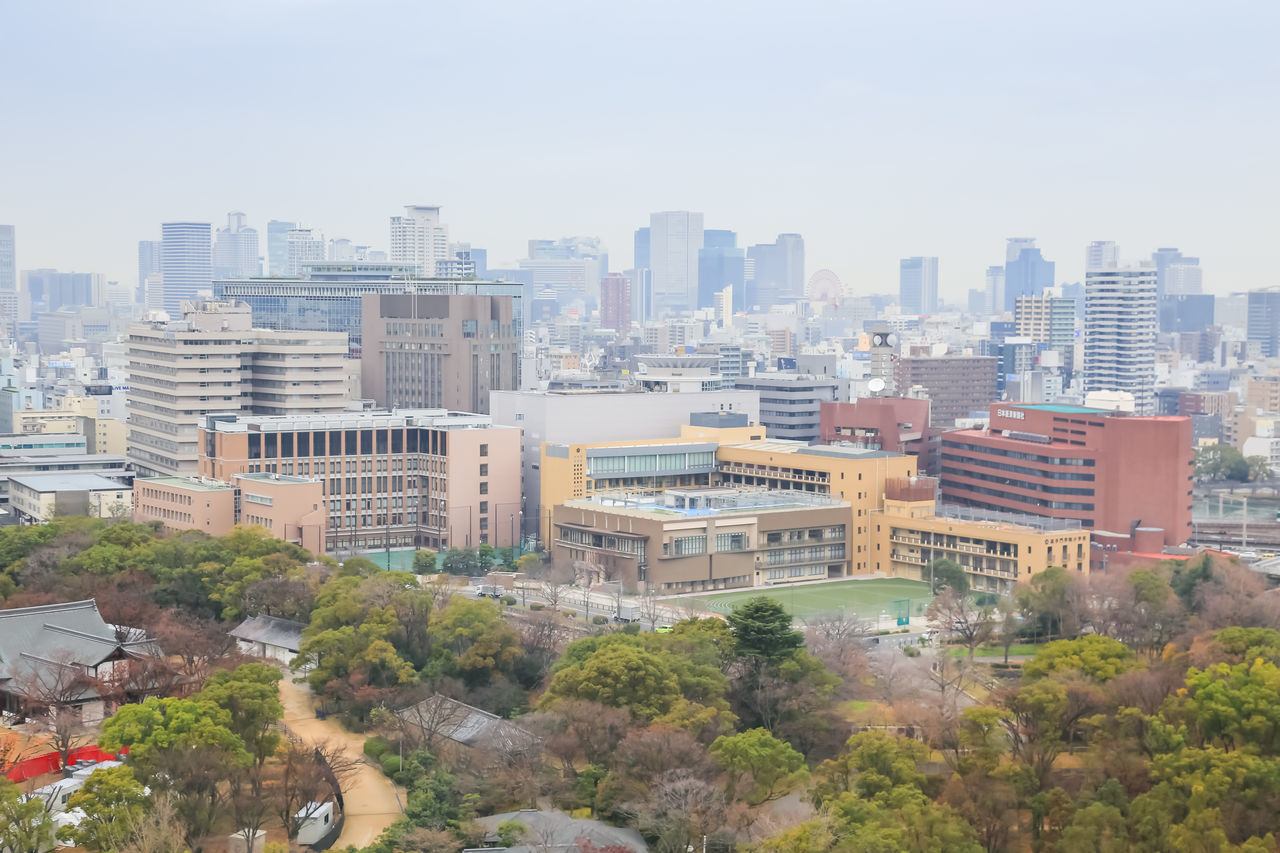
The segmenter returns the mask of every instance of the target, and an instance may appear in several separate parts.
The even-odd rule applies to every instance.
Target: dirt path
[[[356,774],[344,787],[345,821],[342,834],[332,848],[341,850],[350,845],[362,848],[372,843],[393,822],[402,815],[394,785],[381,771],[363,760],[363,737],[344,730],[336,720],[316,720],[314,713],[315,702],[307,686],[292,683],[287,675],[280,683],[280,695],[284,710],[284,722],[293,733],[310,742],[327,742],[341,747],[348,756],[361,761]]]

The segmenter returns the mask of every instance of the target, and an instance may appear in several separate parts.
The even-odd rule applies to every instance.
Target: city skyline
[[[248,8],[233,3],[200,13],[169,6],[81,7],[72,15],[28,6],[11,11],[12,33],[57,33],[68,60],[27,76],[38,39],[18,38],[0,61],[17,86],[9,110],[13,127],[44,126],[43,134],[9,133],[0,142],[0,155],[25,167],[5,177],[0,220],[17,226],[18,267],[102,272],[111,280],[131,282],[137,243],[170,219],[220,222],[228,211],[244,210],[261,233],[270,218],[311,222],[326,233],[385,248],[388,216],[412,202],[444,205],[453,238],[489,248],[495,268],[520,257],[527,239],[547,234],[597,234],[622,268],[632,233],[655,211],[685,209],[704,213],[707,224],[739,231],[741,245],[766,242],[782,231],[805,235],[808,272],[830,267],[858,293],[893,291],[900,257],[939,256],[946,268],[939,294],[955,303],[981,282],[1010,234],[1033,234],[1063,281],[1083,281],[1083,247],[1096,240],[1116,240],[1127,258],[1145,257],[1160,246],[1178,246],[1202,259],[1207,292],[1222,293],[1275,284],[1265,259],[1268,203],[1279,183],[1267,164],[1277,136],[1275,59],[1261,41],[1276,10],[1223,11],[1203,21],[1189,4],[1106,7],[1106,27],[1081,7],[1037,8],[1031,18],[999,3],[968,10],[918,2],[885,8],[796,7],[766,24],[759,6],[743,5],[730,16],[705,8],[660,6],[619,16],[613,38],[596,38],[586,6],[568,5],[551,12],[512,5],[482,21],[474,10],[374,4],[360,7],[272,3],[253,7],[254,25],[241,26]],[[403,108],[405,73],[386,74],[388,55],[410,70],[468,90],[469,128],[431,136],[432,115]],[[662,55],[638,73],[587,75],[581,69],[627,56]],[[268,82],[286,72],[311,80],[280,110]],[[898,51],[907,35],[935,61],[906,65]],[[224,58],[267,44],[252,67],[228,66]],[[334,123],[334,103],[359,111],[362,122]],[[222,130],[230,124],[255,144],[229,148]],[[163,113],[131,106],[144,90],[147,103],[182,102]],[[522,138],[520,157],[505,155],[512,134],[490,132],[495,124]],[[602,138],[583,134],[604,124],[634,129]],[[737,134],[743,109],[757,114],[752,135]],[[1108,200],[1152,199],[1141,211]],[[1178,133],[1150,133],[1179,115]],[[327,63],[340,43],[350,65]],[[725,38],[700,37],[713,22]],[[410,157],[405,136],[423,139]],[[748,61],[764,49],[778,61]],[[514,88],[508,68],[522,69]]]

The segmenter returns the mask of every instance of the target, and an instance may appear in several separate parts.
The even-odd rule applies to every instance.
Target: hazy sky
[[[134,284],[138,239],[157,239],[162,219],[224,220],[227,210],[242,209],[261,231],[269,218],[295,219],[336,235],[386,248],[389,217],[407,203],[440,203],[452,237],[489,248],[491,266],[523,256],[526,239],[588,233],[605,239],[615,269],[631,265],[631,234],[655,209],[703,210],[707,226],[737,229],[741,245],[797,230],[806,240],[809,273],[828,266],[861,293],[896,289],[898,257],[938,254],[943,293],[959,299],[1002,256],[1005,236],[1035,236],[1066,282],[1079,279],[1086,242],[1113,238],[1130,259],[1168,245],[1202,257],[1207,287],[1219,292],[1280,283],[1274,258],[1280,178],[1280,55],[1275,46],[1280,4],[1260,2],[785,2],[289,2],[0,2],[0,222],[17,225],[19,266],[94,271]]]

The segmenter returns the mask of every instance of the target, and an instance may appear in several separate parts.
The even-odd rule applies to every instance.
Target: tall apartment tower
[[[997,313],[1003,310],[1004,300],[1005,268],[1001,265],[992,265],[987,268],[985,275],[985,304],[987,313]]]
[[[141,476],[196,475],[198,456],[197,430],[206,415],[217,413],[248,413],[266,415],[305,415],[345,411],[347,338],[343,333],[280,331],[252,328],[250,307],[243,303],[188,302],[178,321],[142,323],[130,328],[126,341],[129,381],[126,403],[128,412],[127,454]]]
[[[1162,247],[1153,252],[1151,259],[1155,266],[1157,278],[1157,297],[1169,295],[1194,294],[1202,292],[1202,282],[1198,257],[1184,256],[1179,249],[1171,247]]]
[[[1092,241],[1086,249],[1086,257],[1085,270],[1095,270],[1112,269],[1119,265],[1119,249],[1117,243],[1113,241]]]
[[[392,262],[419,266],[423,275],[430,277],[436,275],[436,262],[448,259],[448,228],[440,222],[440,205],[411,205],[405,207],[405,216],[391,216],[391,252],[390,257]]]
[[[305,268],[312,264],[323,262],[325,258],[325,242],[322,234],[310,228],[295,228],[286,233],[286,253],[284,271],[284,275],[295,276],[302,275]]]
[[[143,305],[147,304],[147,280],[151,277],[153,282],[158,282],[161,269],[161,261],[162,241],[143,240],[138,242],[138,275],[136,297],[136,302]]]
[[[489,413],[489,392],[519,388],[520,334],[513,317],[513,298],[499,295],[397,294],[370,294],[363,296],[361,314],[362,341],[361,374],[363,394],[386,408],[441,408],[466,412]]]
[[[800,234],[792,233],[784,233],[778,235],[776,242],[782,254],[785,272],[785,295],[792,298],[800,298],[804,296],[804,290],[806,282],[805,273],[805,251],[803,238]]]
[[[246,215],[241,212],[230,212],[227,217],[228,221],[226,228],[217,229],[213,249],[213,275],[214,279],[236,278],[259,275],[261,271],[259,260],[259,242],[257,230],[246,225]]]
[[[212,285],[211,224],[206,222],[170,222],[162,224],[161,258],[162,296],[158,304],[174,318],[181,316],[183,303],[197,300],[201,291],[210,290]]]
[[[1262,356],[1266,358],[1273,358],[1280,355],[1280,287],[1272,287],[1248,292],[1247,298],[1247,338],[1249,342],[1259,344]]]
[[[650,259],[653,317],[660,317],[664,311],[677,312],[697,307],[698,289],[698,253],[703,247],[703,214],[686,211],[670,211],[650,214]]]
[[[1150,415],[1155,413],[1155,347],[1158,324],[1155,266],[1149,264],[1133,266],[1120,266],[1114,269],[1086,271],[1085,285],[1083,378],[1085,391],[1124,391],[1134,395],[1136,414]]]
[[[938,257],[913,257],[900,260],[899,302],[903,312],[907,314],[925,314],[934,313],[937,309],[938,273]]]
[[[1028,338],[1062,354],[1064,367],[1071,371],[1075,339],[1075,299],[1061,296],[1059,288],[1051,288],[1038,297],[1018,297],[1015,306],[1015,324],[1016,336]]]
[[[0,225],[0,331],[11,338],[15,336],[19,308],[18,285],[16,266],[16,242],[14,225]]]
[[[297,223],[292,221],[270,220],[267,226],[267,253],[268,275],[277,276],[286,274],[287,260],[288,256],[287,237],[288,233],[298,227]]]
[[[619,338],[627,337],[631,326],[631,280],[625,275],[618,273],[612,273],[602,277],[600,285],[600,310],[602,327],[614,330]]]

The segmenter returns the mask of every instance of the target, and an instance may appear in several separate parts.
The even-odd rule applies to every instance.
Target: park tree
[[[933,560],[928,567],[928,572],[931,579],[933,595],[937,595],[948,589],[956,591],[960,595],[967,595],[970,589],[969,578],[962,565],[955,561],[945,557]]]
[[[722,736],[712,743],[709,751],[728,775],[727,792],[730,798],[739,797],[750,806],[757,806],[767,801],[779,798],[799,787],[806,777],[803,756],[784,741],[777,739],[764,728],[754,728],[740,734]]]
[[[630,644],[615,643],[599,648],[579,663],[563,667],[555,673],[543,699],[543,707],[550,707],[559,699],[584,699],[612,707],[627,708],[636,718],[651,719],[668,712],[681,695],[679,681],[669,665],[662,657]]]
[[[1195,453],[1194,464],[1195,475],[1198,480],[1232,480],[1243,482],[1249,478],[1250,466],[1240,450],[1230,444],[1218,443],[1198,448]]]
[[[1054,641],[1040,647],[1033,658],[1023,665],[1023,674],[1028,679],[1039,679],[1054,674],[1079,673],[1094,681],[1106,682],[1129,670],[1138,668],[1142,665],[1131,650],[1120,641],[1094,634],[1087,634],[1076,639]]]
[[[418,575],[423,575],[434,574],[438,571],[437,553],[429,549],[420,549],[415,551],[413,559],[413,572]]]
[[[428,632],[438,648],[448,650],[452,657],[452,664],[460,677],[470,685],[488,684],[497,674],[509,672],[521,654],[519,633],[502,618],[500,609],[490,601],[455,597],[442,609],[432,613]]]
[[[1060,566],[1051,566],[1033,576],[1029,581],[1019,584],[1014,591],[1015,602],[1021,611],[1027,614],[1041,635],[1071,637],[1079,633],[1083,619],[1082,615],[1087,607],[1085,592],[1078,578]]]
[[[24,798],[19,788],[7,779],[0,776],[0,849],[10,853],[44,853],[54,845],[54,827],[48,811],[38,798]]]
[[[281,676],[279,670],[260,663],[248,663],[240,666],[233,671],[219,671],[212,676],[197,698],[208,701],[228,712],[230,719],[228,727],[240,737],[258,769],[275,753],[280,743],[278,724],[283,714],[283,707],[279,698],[279,683]],[[254,790],[257,794],[258,785],[255,780]]]
[[[1271,479],[1274,475],[1270,461],[1267,456],[1256,455],[1247,457],[1246,456],[1245,461],[1248,467],[1248,479],[1251,481],[1263,481]]]
[[[81,809],[85,816],[77,825],[64,827],[59,833],[60,838],[97,853],[115,853],[131,839],[134,827],[141,821],[150,805],[149,797],[143,786],[135,777],[131,767],[121,766],[93,771],[79,790],[72,795],[67,805],[69,809]]]
[[[768,665],[777,665],[803,646],[803,634],[792,629],[792,619],[779,602],[770,597],[759,596],[734,607],[727,620],[734,639],[734,651],[736,656],[757,668]]]
[[[955,588],[948,587],[930,603],[927,613],[929,625],[943,637],[954,637],[965,647],[971,661],[977,647],[990,640],[995,634],[996,624],[993,608],[976,604],[971,597]]]
[[[207,836],[226,804],[226,780],[253,761],[241,738],[231,730],[232,714],[212,703],[194,699],[152,698],[141,704],[123,706],[103,724],[99,745],[111,753],[129,747],[129,762],[141,781],[155,789],[171,789],[177,798],[176,806],[187,828],[188,840]]]

